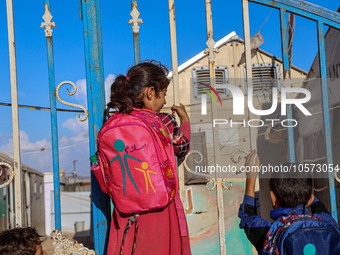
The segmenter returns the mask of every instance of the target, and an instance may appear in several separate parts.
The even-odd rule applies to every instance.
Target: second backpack
[[[340,254],[340,230],[333,224],[324,220],[325,219],[310,215],[289,215],[287,216],[283,216],[274,222],[270,228],[267,234],[263,249],[260,254],[285,255],[329,255]]]

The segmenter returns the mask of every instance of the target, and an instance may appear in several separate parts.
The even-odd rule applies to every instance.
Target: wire
[[[45,152],[47,148],[48,149],[52,148],[52,146],[48,146],[50,147],[43,148],[39,150],[33,151],[26,151],[20,153],[22,154],[32,154],[44,152]],[[65,149],[77,146],[81,144],[88,143],[88,141],[89,140],[85,141],[71,145],[62,147],[59,147],[59,150]],[[1,153],[9,154],[13,154],[13,152],[3,152]]]
[[[36,153],[45,152],[47,148],[48,149],[53,147],[51,146],[46,146],[48,147],[44,147],[37,150],[27,151],[22,151],[21,154],[32,154]],[[59,143],[60,146],[60,144],[64,144],[66,143],[82,136],[89,133],[87,131],[75,137],[69,139],[65,141]],[[63,147],[58,148],[61,149],[65,149],[77,146],[81,144],[88,143],[88,140],[87,140],[75,144]],[[9,154],[13,154],[13,152],[4,152],[2,153]]]
[[[269,18],[273,11],[273,8],[269,14],[260,27],[258,31],[259,32],[260,32],[266,22],[268,22]]]
[[[18,105],[19,108],[23,108],[35,110],[45,110],[50,111],[51,109],[52,108],[44,107],[37,106],[23,105]],[[58,108],[55,110],[65,112],[85,112],[82,110],[74,110],[62,109]],[[12,106],[12,104],[6,103],[1,103],[0,101],[0,105],[3,106]]]
[[[75,137],[69,139],[65,141],[58,143],[60,144],[64,144],[77,138],[89,133],[88,131],[85,132]]]

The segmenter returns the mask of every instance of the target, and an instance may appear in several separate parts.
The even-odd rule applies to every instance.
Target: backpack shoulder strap
[[[282,217],[281,217],[275,221],[270,227],[267,233],[264,244],[263,245],[263,251],[267,252],[271,254],[275,254],[274,252],[279,250],[276,249],[278,248],[274,246],[279,230],[283,225],[282,221]]]
[[[169,131],[167,127],[157,115],[151,112],[138,109],[134,111],[130,114],[138,118],[144,122],[149,128],[153,130],[154,134],[155,132],[161,140],[164,147],[166,147],[170,144],[172,144],[172,138]]]

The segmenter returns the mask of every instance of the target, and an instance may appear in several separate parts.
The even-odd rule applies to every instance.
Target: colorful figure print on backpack
[[[146,188],[146,193],[148,193],[148,185],[149,183],[152,189],[154,193],[155,192],[156,192],[152,184],[152,182],[150,178],[150,173],[155,174],[159,174],[148,169],[148,164],[146,162],[142,162],[141,166],[142,168],[143,169],[136,168],[134,168],[138,171],[142,172],[144,176]]]
[[[123,154],[124,164],[121,157],[118,153],[109,163],[112,164],[114,161],[118,159],[120,164],[121,170],[122,170],[123,184],[124,195],[125,197],[126,178],[126,173],[125,173],[126,171],[132,183],[136,189],[139,194],[141,194],[140,193],[134,181],[129,168],[129,164],[127,162],[127,158],[131,158],[136,160],[138,161],[142,161],[126,153]],[[125,149],[125,145],[123,141],[119,139],[117,139],[114,143],[114,149],[119,153],[124,151]]]

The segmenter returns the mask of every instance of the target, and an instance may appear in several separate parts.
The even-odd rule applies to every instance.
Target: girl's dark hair
[[[0,233],[0,254],[5,255],[34,255],[37,250],[37,246],[40,245],[42,241],[40,239],[42,236],[39,235],[35,228],[31,227],[22,228],[18,227],[10,230],[6,230]]]
[[[290,174],[281,172],[273,174],[271,178],[269,183],[270,189],[275,195],[277,199],[280,206],[283,207],[294,207],[301,204],[306,206],[312,194],[313,190],[313,182],[309,175],[305,174],[304,175],[298,174]]]
[[[110,101],[107,106],[116,110],[122,113],[130,113],[134,107],[139,108],[143,108],[143,94],[144,88],[150,87],[154,87],[157,97],[159,94],[159,92],[167,88],[169,84],[169,80],[167,79],[168,69],[158,62],[154,61],[148,61],[136,65],[129,69],[126,76],[120,75],[116,78],[111,87],[111,94]]]

